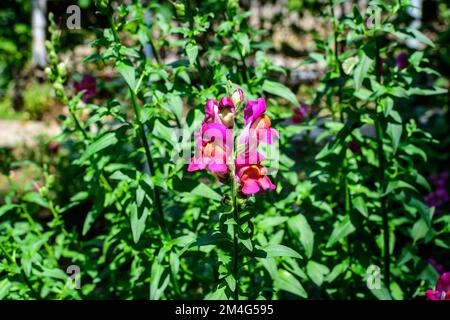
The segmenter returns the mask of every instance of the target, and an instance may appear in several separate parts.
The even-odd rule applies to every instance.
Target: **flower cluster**
[[[426,296],[427,300],[450,300],[450,272],[444,272],[440,277],[436,284],[435,290],[426,290]]]
[[[425,196],[425,201],[429,207],[435,207],[435,213],[439,213],[443,204],[449,202],[449,196],[446,189],[445,185],[447,180],[449,176],[447,172],[443,172],[439,174],[435,174],[431,176],[431,181],[435,189],[434,191]]]
[[[261,163],[265,158],[256,150],[261,142],[272,144],[278,136],[278,132],[271,127],[271,122],[266,113],[266,104],[264,98],[259,98],[255,101],[248,100],[244,109],[244,127],[239,135],[234,136],[235,126],[235,119],[239,114],[239,108],[244,102],[244,95],[242,89],[236,89],[230,97],[223,97],[219,102],[213,99],[207,100],[205,108],[205,115],[200,132],[196,133],[195,139],[196,149],[188,167],[188,171],[193,171],[206,169],[213,173],[221,181],[228,179],[232,173],[241,188],[241,192],[246,195],[251,195],[267,189],[276,189],[274,185],[267,176],[267,170]]]

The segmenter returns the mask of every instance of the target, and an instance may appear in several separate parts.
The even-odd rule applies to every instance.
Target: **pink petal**
[[[429,300],[441,300],[441,293],[440,291],[432,290],[426,290],[426,299]]]
[[[244,110],[244,124],[246,125],[251,122],[252,122],[265,113],[266,109],[266,106],[264,98],[258,98],[258,101],[248,100],[246,106]]]
[[[201,169],[199,167],[198,164],[194,163],[190,163],[187,169],[189,173],[190,172],[196,171]]]
[[[210,163],[208,166],[208,169],[212,172],[224,172],[228,171],[228,166],[225,164]]]
[[[206,104],[205,107],[205,119],[204,121],[205,123],[214,122],[218,119],[218,103],[216,100],[212,99],[208,99]]]
[[[243,185],[241,190],[243,194],[250,195],[255,194],[260,191],[260,188],[258,182],[254,179],[247,179],[244,181],[242,181]]]
[[[220,100],[219,105],[219,107],[224,108],[222,107],[227,107],[234,108],[234,105],[232,100],[228,97],[224,97]]]
[[[269,189],[274,190],[276,187],[270,180],[267,176],[264,176],[257,180],[260,185],[264,190]]]
[[[442,274],[437,282],[436,286],[436,290],[443,291],[445,292],[450,291],[450,272],[446,272]]]

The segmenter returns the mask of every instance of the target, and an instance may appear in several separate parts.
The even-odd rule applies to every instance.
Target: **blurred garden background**
[[[450,4],[443,0],[386,1],[298,0],[191,0],[181,1],[1,0],[0,21],[0,299],[432,299],[429,289],[450,300],[450,279],[438,288],[436,284],[450,268],[449,164]],[[270,179],[277,188],[249,196],[235,193],[221,178],[204,171],[188,172],[186,163],[172,161],[181,141],[172,133],[181,128],[192,134],[203,118],[207,99],[223,97],[241,87],[246,101],[264,97],[271,127],[279,131],[279,163]]]

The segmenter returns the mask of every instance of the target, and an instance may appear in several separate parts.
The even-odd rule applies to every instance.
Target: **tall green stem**
[[[139,132],[141,139],[145,152],[151,175],[155,174],[154,162],[151,154],[149,145],[144,126],[142,122],[141,111],[139,107],[136,95],[134,91],[129,87],[132,100],[132,103],[135,114]],[[155,203],[159,221],[161,229],[167,239],[170,239],[171,237],[170,233],[167,228],[161,203],[159,188],[156,185],[153,189]]]
[[[383,149],[383,127],[382,129],[383,114],[378,109],[378,99],[377,101],[375,119],[375,123],[377,138],[377,152],[379,165],[378,167],[379,193],[384,195],[385,189],[385,177],[386,161]],[[382,220],[384,251],[384,277],[386,288],[390,293],[390,242],[388,214],[385,198],[380,196],[380,204]],[[381,83],[382,81],[380,71],[381,60],[380,57],[380,48],[378,35],[375,37],[376,53],[376,72],[377,82]]]
[[[239,300],[239,271],[238,267],[239,257],[238,231],[239,225],[239,215],[237,203],[236,186],[236,182],[234,178],[234,173],[232,173],[233,177],[232,182],[232,200],[233,214],[233,218],[235,222],[233,230],[234,234],[233,235],[233,276],[235,280],[234,300]]]
[[[155,168],[153,158],[151,154],[149,144],[142,119],[141,112],[136,94],[132,88],[128,86],[132,102],[133,107],[140,136],[141,141],[144,147],[146,157],[150,172],[150,176],[153,176],[155,173]],[[166,224],[162,206],[159,187],[155,185],[153,189],[153,194],[160,228],[166,240],[170,241],[172,238],[171,234]],[[180,298],[181,294],[177,278],[171,265],[170,270],[171,278],[176,295]],[[116,28],[114,19],[111,13],[108,17],[111,27],[113,35],[115,42],[120,43],[120,40]]]
[[[380,197],[380,205],[381,209],[384,246],[384,275],[386,287],[389,292],[390,286],[390,252],[389,225],[387,208],[386,203],[384,197]],[[379,193],[384,195],[385,187],[385,159],[383,149],[383,133],[381,123],[381,117],[377,114],[375,123],[376,127],[377,139],[377,149],[379,165],[378,169],[379,181]]]
[[[209,74],[206,72],[204,72],[203,68],[202,68],[200,60],[199,55],[197,55],[195,63],[195,65],[199,74],[200,80],[205,89],[207,86],[206,76]],[[189,21],[189,27],[191,31],[191,33],[194,29],[194,16],[191,7],[191,2],[190,0],[186,0],[185,3],[185,8]],[[193,34],[191,37],[192,40],[195,40]]]

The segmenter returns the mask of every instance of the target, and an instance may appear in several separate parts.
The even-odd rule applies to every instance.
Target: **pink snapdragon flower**
[[[436,284],[435,290],[426,290],[426,296],[427,300],[450,300],[450,272],[447,272],[442,274]]]
[[[206,123],[202,125],[201,132],[196,137],[197,150],[188,167],[189,172],[206,169],[212,172],[219,172],[223,173],[229,170],[227,165],[231,150],[226,141],[230,141],[229,132],[226,126],[220,123]]]
[[[267,172],[265,167],[258,163],[259,164],[243,165],[236,165],[236,174],[240,182],[241,186],[241,192],[246,195],[252,195],[264,190],[269,189],[274,190],[276,187],[267,176]]]

